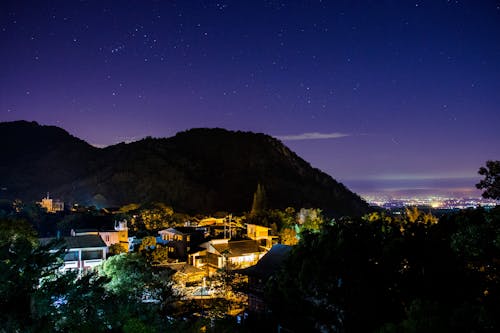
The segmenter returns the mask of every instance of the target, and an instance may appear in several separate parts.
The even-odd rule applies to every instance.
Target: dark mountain
[[[0,187],[4,188],[1,195],[24,200],[39,200],[47,190],[67,202],[106,205],[120,205],[133,202],[164,202],[173,206],[176,210],[188,212],[213,212],[219,210],[238,212],[250,210],[253,194],[259,182],[263,185],[267,194],[268,206],[272,208],[297,207],[319,207],[334,215],[360,215],[368,210],[367,204],[331,177],[310,165],[277,140],[267,135],[219,129],[194,129],[179,133],[171,138],[158,139],[148,138],[129,144],[123,143],[101,149],[92,146],[59,128],[51,126],[41,126],[33,122],[18,121],[0,124],[0,144],[2,157],[0,163]]]
[[[63,184],[68,184],[70,188],[81,178],[91,173],[93,158],[98,154],[98,150],[84,141],[72,136],[63,129],[53,126],[40,126],[36,122],[16,121],[17,122],[0,123],[0,183],[1,193],[7,191],[8,196],[29,200],[40,199],[46,192],[59,187]],[[71,198],[71,191],[64,195]]]

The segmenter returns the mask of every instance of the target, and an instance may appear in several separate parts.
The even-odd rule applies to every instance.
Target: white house
[[[106,245],[99,235],[81,235],[83,236],[63,237],[64,242],[59,246],[67,248],[66,249],[63,257],[64,263],[61,269],[63,271],[74,270],[83,271],[91,269],[103,263],[106,259],[107,247]],[[47,243],[53,239],[48,239],[46,238],[39,240],[43,243]],[[52,250],[57,252],[57,249]]]

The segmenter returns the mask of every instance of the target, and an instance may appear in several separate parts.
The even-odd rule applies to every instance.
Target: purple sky
[[[25,119],[63,127],[74,135],[98,146],[139,139],[145,136],[164,137],[192,127],[216,127],[263,132],[277,137],[306,160],[361,193],[410,188],[449,193],[461,189],[472,190],[478,169],[487,159],[500,159],[500,1],[348,1],[341,1],[1,1],[0,6],[0,121]]]

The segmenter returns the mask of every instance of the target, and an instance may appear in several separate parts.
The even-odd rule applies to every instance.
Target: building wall
[[[252,224],[248,224],[247,227],[247,236],[251,239],[258,240],[260,239],[269,237],[269,228],[257,225]]]
[[[261,257],[262,256],[258,253],[252,253],[243,255],[239,256],[231,257],[228,258],[229,264],[230,265],[228,265],[230,269],[241,269],[249,267],[256,264]]]
[[[64,202],[58,200],[54,200],[49,198],[43,198],[40,204],[41,207],[46,209],[47,211],[48,212],[53,213],[64,210]]]
[[[64,264],[60,269],[64,271],[71,270],[77,270],[81,271],[91,269],[102,264],[106,258],[106,254],[107,248],[81,248],[77,249],[68,249],[68,250],[64,257]]]
[[[114,244],[118,243],[122,244],[124,248],[128,250],[129,248],[128,230],[127,226],[126,221],[122,221],[117,225],[115,225],[115,230],[105,231],[99,231],[99,234],[108,247]]]
[[[99,234],[102,239],[106,244],[108,247],[112,245],[120,242],[119,232],[115,231],[100,231]]]

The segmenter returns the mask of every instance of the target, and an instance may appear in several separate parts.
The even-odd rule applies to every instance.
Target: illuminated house
[[[41,203],[40,201],[39,203],[41,207],[46,209],[48,213],[55,213],[59,211],[64,211],[64,202],[62,201],[53,199],[49,197],[49,193],[47,193],[47,197],[42,199]]]
[[[61,269],[62,271],[75,270],[82,272],[86,270],[92,269],[97,266],[102,264],[106,258],[107,247],[103,240],[97,235],[81,235],[83,236],[63,237],[64,242],[58,247],[60,248],[65,247],[66,249],[63,257],[64,263]],[[54,239],[41,239],[40,243],[47,243]],[[57,248],[52,250],[57,252]]]
[[[158,232],[162,240],[167,242],[166,245],[168,249],[169,253],[168,254],[169,258],[175,259],[186,260],[191,249],[198,245],[203,241],[204,235],[204,231],[197,228],[189,227],[178,227],[174,228],[170,228],[162,230]]]
[[[128,251],[129,247],[127,220],[117,222],[115,221],[114,225],[114,229],[108,228],[103,228],[102,230],[94,229],[77,229],[71,230],[71,235],[74,236],[93,235],[97,235],[101,237],[101,238],[108,247],[114,244],[121,244],[124,249]],[[107,226],[111,228],[111,225]]]
[[[239,228],[238,224],[233,221],[231,217],[225,218],[217,218],[209,217],[211,218],[206,218],[198,222],[198,228],[204,228],[207,234],[215,238],[230,238],[234,236],[239,234]]]
[[[247,224],[247,237],[253,240],[259,241],[259,245],[267,249],[268,251],[272,246],[272,245],[277,243],[277,237],[275,236],[270,236],[269,233],[271,229],[263,226],[252,224]]]
[[[266,248],[260,245],[258,241],[254,240],[247,240],[231,241],[228,239],[215,239],[200,245],[203,250],[190,254],[189,259],[189,263],[196,267],[206,266],[213,271],[217,269],[226,268],[232,270],[245,268],[256,264],[261,257],[267,252]]]

